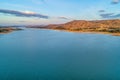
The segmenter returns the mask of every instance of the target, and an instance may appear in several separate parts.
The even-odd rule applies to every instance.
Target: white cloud
[[[119,2],[119,0],[113,0],[112,3],[113,4],[118,4]]]

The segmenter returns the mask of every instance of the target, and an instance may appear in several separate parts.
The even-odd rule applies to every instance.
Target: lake
[[[116,36],[112,36],[107,34],[77,33],[60,31],[39,29],[26,29],[21,31],[17,31],[7,34],[0,34],[0,80],[120,80],[120,37]]]

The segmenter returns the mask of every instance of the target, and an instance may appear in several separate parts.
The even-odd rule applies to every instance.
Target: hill
[[[100,20],[92,21],[80,20],[76,20],[63,24],[56,25],[52,24],[44,27],[45,28],[50,29],[65,30],[74,31],[78,31],[89,32],[87,31],[92,32],[90,31],[95,32],[105,32],[116,33],[120,33],[120,20],[116,19],[117,20]]]

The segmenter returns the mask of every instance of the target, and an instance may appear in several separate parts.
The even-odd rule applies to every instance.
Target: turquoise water
[[[120,37],[108,35],[100,34],[77,33],[59,31],[49,30],[25,29],[27,30],[13,32],[8,34],[0,34],[0,80],[120,80]]]

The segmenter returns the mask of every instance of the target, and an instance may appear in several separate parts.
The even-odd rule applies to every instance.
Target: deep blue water
[[[0,34],[0,80],[120,80],[120,37],[102,34],[97,34],[79,33],[67,32],[61,31],[47,30],[27,29],[26,30],[18,31],[7,34]]]

